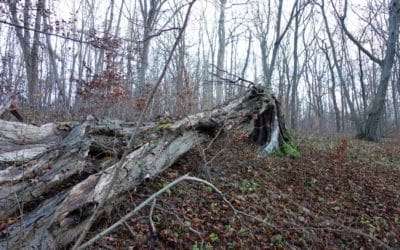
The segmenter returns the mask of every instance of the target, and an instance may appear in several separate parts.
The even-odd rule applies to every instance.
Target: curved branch
[[[116,165],[115,170],[107,187],[103,191],[105,195],[100,202],[98,206],[94,211],[91,217],[85,226],[77,241],[75,243],[72,249],[83,249],[80,246],[84,239],[91,226],[94,222],[98,215],[100,211],[104,206],[110,192],[111,192],[120,172],[124,162],[127,158],[130,150],[134,145],[137,138],[139,124],[143,123],[146,113],[154,96],[156,91],[164,78],[175,51],[180,41],[187,26],[190,14],[193,6],[196,0],[192,0],[189,4],[183,24],[181,29],[178,35],[175,40],[172,48],[166,61],[162,71],[156,83],[147,99],[144,107],[139,117],[137,125],[132,133],[127,145],[126,149],[121,157],[120,161]]]
[[[345,24],[345,20],[347,15],[347,0],[345,0],[344,10],[344,14],[342,15],[340,15],[336,8],[334,4],[332,2],[332,5],[337,16],[340,22],[342,28],[344,32],[351,41],[365,54],[374,62],[378,64],[379,66],[383,67],[383,60],[376,57],[361,44],[350,32],[347,28]]]

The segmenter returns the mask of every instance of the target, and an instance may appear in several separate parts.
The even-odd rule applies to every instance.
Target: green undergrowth
[[[278,157],[291,156],[289,157],[300,158],[301,156],[301,154],[297,147],[292,141],[288,142],[284,142],[280,148],[281,149],[276,149],[272,154],[273,156]]]

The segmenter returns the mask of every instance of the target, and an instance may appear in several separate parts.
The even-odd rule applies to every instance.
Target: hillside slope
[[[242,213],[236,213],[209,187],[196,183],[180,183],[157,200],[152,216],[155,232],[150,228],[149,217],[150,206],[145,208],[140,214],[128,221],[126,226],[99,241],[97,247],[122,247],[168,249],[172,248],[185,249],[209,249],[290,248],[308,248],[339,249],[400,247],[400,138],[388,139],[379,144],[352,139],[343,135],[322,136],[304,135],[296,139],[302,156],[297,159],[286,157],[260,157],[255,148],[247,143],[242,135],[225,134],[206,151],[207,160],[212,160],[208,167],[211,168],[212,182],[224,193],[226,198]],[[96,228],[104,227],[109,223],[119,218],[151,194],[179,176],[189,172],[193,175],[205,178],[204,171],[204,160],[198,150],[192,150],[183,157],[166,172],[154,181],[142,186],[126,200],[125,206],[105,217],[104,223]]]

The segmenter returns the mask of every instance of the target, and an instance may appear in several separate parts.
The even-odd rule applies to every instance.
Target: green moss
[[[272,153],[273,156],[278,157],[284,157],[285,155],[285,153],[280,149],[275,149]]]
[[[160,132],[166,128],[167,128],[171,127],[173,123],[162,123],[158,124],[156,128],[155,128],[157,132]]]
[[[300,158],[301,156],[300,152],[296,149],[296,146],[286,142],[284,142],[280,149],[277,149],[272,152],[272,155],[276,157],[290,156],[296,158]]]
[[[294,146],[288,143],[283,143],[282,148],[281,150],[287,155],[292,156],[296,158],[300,158],[301,156],[300,152],[296,149],[296,146]]]
[[[157,132],[161,132],[163,130],[172,126],[173,124],[173,120],[168,116],[164,116],[159,122],[155,129]]]

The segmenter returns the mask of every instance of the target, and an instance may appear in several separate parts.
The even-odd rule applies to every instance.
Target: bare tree
[[[225,45],[226,41],[225,34],[225,11],[227,0],[219,0],[218,4],[219,9],[218,30],[218,42],[217,63],[217,70],[216,68],[217,76],[218,80],[222,79],[225,65],[224,66],[225,56]],[[221,104],[224,99],[223,86],[222,84],[217,84],[216,87],[216,102],[217,104]]]
[[[372,103],[367,115],[367,119],[365,123],[365,129],[361,131],[360,137],[361,136],[374,141],[378,141],[380,137],[378,130],[385,104],[385,99],[388,86],[394,61],[394,57],[396,50],[396,44],[398,40],[399,33],[400,11],[400,0],[391,0],[389,6],[388,29],[388,36],[386,42],[386,49],[384,58],[380,59],[374,55],[362,45],[362,43],[355,38],[349,31],[346,26],[345,21],[347,13],[347,0],[345,0],[343,16],[336,11],[343,30],[349,39],[366,55],[374,62],[381,67],[381,74],[376,95],[372,102]]]
[[[342,87],[344,91],[343,91],[349,107],[351,116],[351,120],[354,122],[356,129],[358,132],[362,131],[362,125],[353,103],[352,99],[349,93],[348,86],[346,85],[346,81],[344,76],[343,74],[343,70],[340,63],[338,58],[338,54],[336,50],[336,45],[335,45],[332,33],[330,29],[325,10],[324,5],[324,0],[322,0],[320,6],[322,14],[326,32],[329,42],[331,50],[331,52],[333,60],[333,65],[337,72],[341,86]],[[344,110],[344,107],[341,108]]]
[[[59,96],[60,97],[61,97],[60,103],[61,109],[62,107],[65,112],[66,110],[66,105],[68,105],[67,100],[65,93],[65,87],[66,86],[62,85],[56,60],[56,56],[51,42],[50,33],[46,33],[46,42],[49,55],[49,58],[52,70],[51,70],[54,82],[55,82],[58,90]],[[43,17],[44,27],[45,31],[48,31],[50,29],[49,24],[49,19],[47,14],[42,13]],[[42,0],[43,8],[45,8],[46,4],[45,0]]]
[[[298,82],[298,60],[299,62],[298,53],[298,40],[299,34],[300,16],[296,14],[295,21],[293,39],[293,58],[294,56],[293,63],[292,83],[291,86],[291,97],[290,118],[290,122],[291,126],[293,129],[297,127],[297,114],[296,109],[297,105],[296,101]],[[296,13],[299,9],[299,5],[300,5],[299,1],[297,1],[295,7],[295,9]]]
[[[283,0],[278,1],[278,10],[276,16],[275,32],[272,47],[272,52],[269,63],[267,63],[269,56],[268,47],[268,41],[267,36],[270,30],[270,24],[272,16],[271,9],[271,2],[269,1],[267,2],[267,6],[263,5],[263,8],[259,7],[254,15],[254,23],[257,33],[257,38],[259,39],[262,59],[262,66],[264,77],[265,84],[267,88],[272,88],[272,77],[278,54],[279,49],[283,38],[285,37],[294,18],[301,13],[306,5],[306,3],[302,4],[298,4],[298,0],[296,0],[290,12],[288,20],[283,29],[282,28],[283,6]]]
[[[31,0],[25,0],[24,4],[23,13],[23,25],[20,24],[18,15],[18,11],[17,6],[19,1],[15,0],[7,0],[11,16],[12,23],[14,24],[17,37],[19,41],[23,54],[25,65],[26,74],[28,83],[28,97],[29,103],[35,107],[37,102],[37,98],[38,72],[38,63],[39,43],[39,31],[41,27],[41,18],[42,16],[40,12],[43,11],[43,0],[38,0],[36,11],[36,15],[34,25],[33,38],[31,38],[31,32],[28,28],[30,27],[30,22],[31,16],[30,9],[32,8],[32,4]]]
[[[328,50],[325,43],[324,43],[322,47],[322,50],[325,55],[326,59],[328,63],[329,73],[330,73],[332,85],[329,89],[331,93],[333,106],[335,114],[336,130],[336,132],[340,132],[341,128],[341,124],[340,122],[341,120],[340,115],[340,111],[338,107],[336,93],[336,79],[334,71],[334,67],[332,64],[329,54]]]
[[[140,95],[145,84],[146,79],[146,72],[148,68],[149,64],[148,60],[151,41],[153,37],[152,34],[159,18],[160,12],[162,7],[166,1],[160,0],[140,0],[139,2],[140,8],[140,12],[142,16],[143,26],[143,34],[141,44],[141,48],[139,52],[139,61],[137,65],[137,72],[138,70],[137,81],[138,81],[137,86],[136,96]]]

